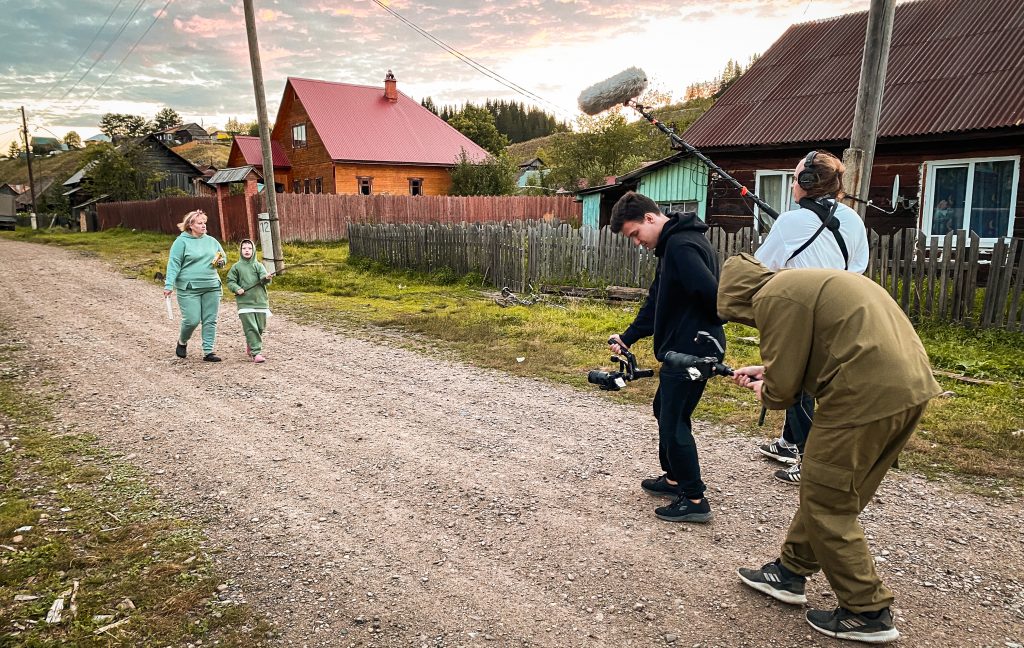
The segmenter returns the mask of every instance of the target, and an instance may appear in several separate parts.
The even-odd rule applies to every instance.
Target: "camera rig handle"
[[[685,371],[692,381],[705,381],[714,376],[732,376],[734,372],[731,367],[722,363],[717,356],[707,356],[701,357],[679,352],[669,351],[665,356],[663,363],[667,368]],[[705,331],[698,331],[695,342],[712,344],[720,355],[724,357],[724,349],[715,337]]]

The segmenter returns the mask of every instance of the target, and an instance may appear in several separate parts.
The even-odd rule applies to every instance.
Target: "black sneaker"
[[[801,464],[796,464],[786,469],[779,470],[774,473],[775,478],[786,483],[798,486],[800,485],[800,476]]]
[[[759,569],[740,568],[736,571],[743,583],[756,590],[785,603],[799,605],[807,602],[805,591],[806,578],[798,575],[788,576],[783,574],[777,561],[765,565]]]
[[[203,357],[203,361],[210,362],[220,362],[223,360],[219,356],[215,355],[216,354],[212,352],[207,354]]]
[[[682,522],[705,523],[711,520],[713,516],[708,501],[703,497],[699,503],[694,503],[684,496],[679,496],[671,505],[655,508],[655,515],[660,519],[673,522]]]
[[[886,608],[880,611],[876,619],[869,618],[865,613],[855,613],[840,607],[831,612],[824,610],[808,610],[805,616],[808,622],[815,630],[834,638],[857,641],[868,643],[886,643],[894,641],[899,638],[900,634],[894,625],[890,609]]]
[[[641,481],[641,488],[650,495],[666,497],[676,498],[680,495],[678,484],[674,485],[669,484],[667,480],[667,475],[664,474],[656,478],[646,478]]]
[[[175,353],[178,358],[185,358],[187,354],[187,348],[186,344],[183,344],[179,342],[176,346]]]
[[[768,444],[758,446],[758,450],[764,455],[768,457],[787,464],[798,464],[800,456],[796,447],[784,445],[779,439]]]

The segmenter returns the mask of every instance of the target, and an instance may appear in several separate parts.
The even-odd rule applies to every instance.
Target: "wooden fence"
[[[430,272],[447,267],[457,273],[479,272],[491,285],[521,291],[530,285],[570,283],[597,286],[647,287],[653,278],[656,262],[653,254],[606,228],[599,230],[536,222],[497,224],[453,225],[385,224],[352,224],[349,229],[350,254],[395,266]],[[978,237],[972,232],[957,231],[942,238],[927,236],[913,228],[885,236],[870,232],[871,255],[866,275],[884,287],[910,317],[1024,331],[1024,239],[1001,241],[988,253],[980,250]],[[759,242],[751,227],[731,234],[713,226],[707,234],[720,259],[741,252],[754,252]]]
[[[276,196],[283,241],[336,241],[346,239],[349,223],[464,223],[542,220],[581,224],[583,207],[570,196],[408,196],[312,194],[281,193]],[[174,226],[185,213],[199,207],[209,215],[210,233],[222,240],[236,240],[248,235],[249,230],[242,196],[230,196],[225,201],[226,236],[221,232],[216,197],[167,198],[150,201],[99,204],[100,229],[119,226],[170,233],[178,232]],[[253,214],[266,210],[262,193],[257,199]]]
[[[177,225],[189,211],[200,209],[208,214],[208,232],[222,241],[216,197],[175,197],[143,201],[99,203],[97,211],[99,229],[106,229],[120,227],[171,234],[179,234]]]

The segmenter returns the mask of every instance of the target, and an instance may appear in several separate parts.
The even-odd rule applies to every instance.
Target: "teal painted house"
[[[578,192],[577,197],[583,204],[583,226],[598,228],[606,226],[610,219],[610,211],[615,202],[628,191],[635,191],[649,197],[660,205],[663,211],[671,210],[696,212],[703,221],[706,216],[707,186],[707,168],[698,160],[687,153],[681,152],[647,165],[617,178],[615,183],[591,188]]]

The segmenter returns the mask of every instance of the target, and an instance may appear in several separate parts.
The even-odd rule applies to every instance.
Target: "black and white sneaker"
[[[737,572],[742,582],[754,589],[785,603],[796,605],[800,605],[807,602],[805,591],[806,578],[798,575],[788,576],[783,574],[777,561],[767,564],[759,569],[739,568]]]
[[[797,464],[800,457],[797,446],[790,445],[781,439],[779,439],[768,444],[758,446],[758,450],[764,455],[777,461],[788,464]]]
[[[679,489],[678,484],[674,485],[668,483],[666,473],[656,478],[646,478],[641,481],[641,486],[644,491],[651,495],[665,497],[675,498],[679,496]]]
[[[890,609],[886,608],[874,613],[855,613],[840,607],[831,612],[824,610],[809,610],[805,615],[808,622],[815,630],[834,638],[879,644],[892,642],[899,638],[900,634],[894,625]],[[878,618],[869,618],[876,615]]]
[[[713,516],[707,498],[702,498],[699,503],[693,503],[685,496],[679,496],[671,505],[655,508],[655,515],[660,519],[673,522],[705,523],[710,521]]]
[[[800,485],[800,476],[801,464],[798,463],[786,469],[776,471],[774,475],[779,481],[798,486]]]

